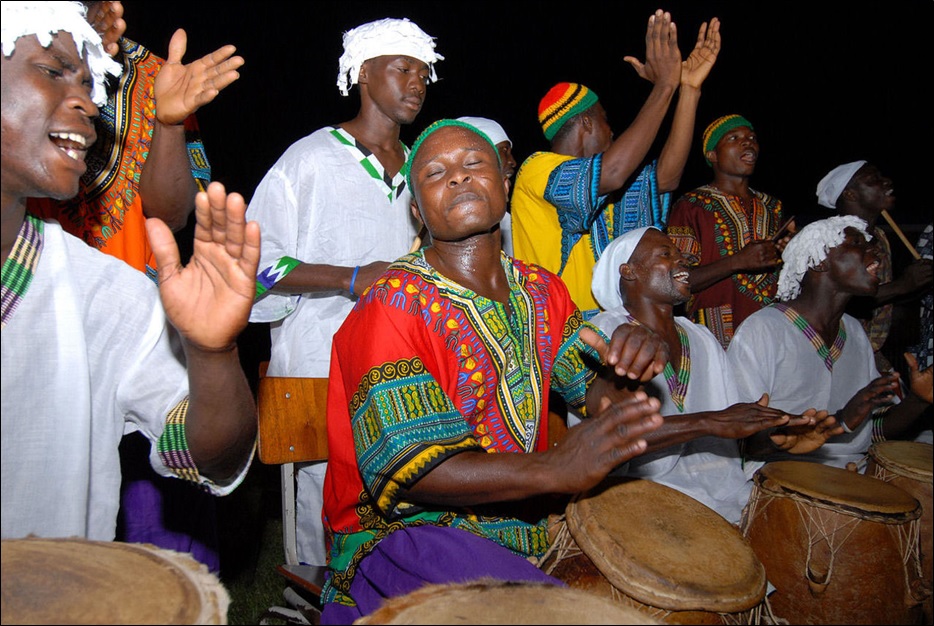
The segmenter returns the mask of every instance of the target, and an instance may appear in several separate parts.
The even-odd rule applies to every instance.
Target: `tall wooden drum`
[[[2,540],[2,610],[2,624],[227,624],[228,594],[218,579],[190,555],[161,549],[151,545],[91,541],[80,539],[49,539],[28,538]]]
[[[926,596],[923,602],[926,625],[934,622],[931,591],[934,586],[934,576],[931,569],[934,564],[934,528],[932,528],[932,518],[934,511],[932,504],[932,466],[934,466],[934,448],[933,444],[907,441],[885,441],[871,445],[866,474],[900,487],[920,501],[922,508],[919,545],[923,584],[924,588],[921,593]]]
[[[627,624],[644,625],[661,623],[634,609],[577,589],[537,583],[511,583],[487,580],[469,583],[445,585],[429,585],[408,594],[387,600],[381,607],[369,615],[356,620],[353,624],[422,624],[427,625],[462,624],[562,624]]]
[[[741,525],[776,590],[767,597],[773,616],[795,624],[913,624],[921,619],[921,599],[916,594],[919,584],[918,538],[921,510],[920,503],[903,489],[862,474],[817,463],[797,461],[782,461],[766,464],[755,473],[753,491]]]
[[[559,527],[553,555],[544,562],[543,570],[575,587],[606,596],[637,609],[665,623],[701,624],[758,623],[766,586],[765,570],[739,530],[710,508],[674,489],[648,480],[612,479],[573,500],[567,507],[565,528]]]

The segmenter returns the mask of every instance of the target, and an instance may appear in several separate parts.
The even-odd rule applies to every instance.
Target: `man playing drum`
[[[618,468],[613,474],[648,479],[679,490],[711,508],[733,524],[738,524],[751,490],[737,441],[765,429],[774,429],[773,439],[796,454],[822,442],[797,440],[796,431],[801,426],[831,434],[837,428],[834,420],[811,409],[795,416],[770,406],[767,395],[740,404],[723,348],[708,328],[674,315],[674,308],[690,299],[690,265],[672,240],[656,227],[635,229],[612,241],[594,268],[592,291],[603,310],[592,322],[606,332],[623,323],[643,324],[666,340],[671,358],[662,372],[643,385],[648,396],[659,398],[664,425],[645,436],[648,451]]]
[[[901,402],[897,395],[900,386],[898,372],[878,373],[870,340],[857,320],[844,312],[852,296],[872,296],[879,287],[879,260],[864,220],[852,215],[840,215],[811,223],[793,237],[784,251],[777,296],[780,301],[752,315],[740,327],[727,353],[742,401],[768,394],[774,406],[793,414],[807,407],[818,407],[834,415],[843,432],[832,437],[826,444],[796,459],[819,462],[843,468],[852,463],[863,472],[870,445],[875,441],[901,438],[918,430],[916,421],[930,403],[921,397],[925,392],[930,395],[932,368],[920,372],[913,366],[910,372],[910,392]],[[765,460],[787,459],[785,452],[756,437],[746,449]]]

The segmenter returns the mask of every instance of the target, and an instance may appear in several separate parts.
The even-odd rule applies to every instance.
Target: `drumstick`
[[[423,238],[427,233],[427,228],[423,225],[421,229],[414,239],[412,244],[408,253],[410,254],[416,251],[421,247]]]
[[[881,214],[885,219],[907,248],[916,261],[922,258],[915,248],[906,237],[902,230],[898,226],[893,219],[885,209],[883,209]]]

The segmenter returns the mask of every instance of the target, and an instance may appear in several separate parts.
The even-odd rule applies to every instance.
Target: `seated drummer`
[[[910,370],[910,393],[899,401],[899,375],[896,371],[881,373],[877,370],[873,348],[860,322],[843,311],[853,296],[874,296],[879,286],[879,257],[864,220],[852,215],[838,215],[809,224],[793,237],[784,251],[776,302],[747,318],[739,328],[728,351],[741,399],[768,393],[774,406],[793,413],[805,406],[816,406],[833,414],[843,431],[809,454],[798,459],[865,471],[867,453],[873,442],[888,439],[914,439],[919,432],[931,429],[932,367],[920,372],[912,354],[905,354]],[[785,459],[785,451],[755,439],[748,448],[764,461]]]
[[[659,400],[665,424],[645,436],[647,451],[619,467],[613,474],[642,478],[672,487],[707,505],[733,524],[739,523],[753,486],[744,470],[738,441],[764,429],[774,429],[772,440],[798,454],[824,442],[795,437],[801,424],[825,437],[840,430],[832,418],[811,409],[796,417],[770,406],[767,394],[742,404],[738,399],[724,349],[708,328],[674,314],[674,308],[690,299],[690,266],[672,240],[660,230],[650,226],[631,231],[612,241],[594,267],[592,292],[604,311],[591,321],[605,331],[629,322],[648,327],[668,343],[670,359],[663,371],[642,386],[648,395]]]
[[[661,425],[658,401],[639,391],[621,400],[608,397],[612,378],[648,379],[658,373],[667,359],[667,348],[655,333],[642,326],[622,325],[610,338],[583,321],[561,280],[552,273],[502,255],[499,225],[506,210],[508,186],[494,144],[474,126],[454,120],[441,120],[428,127],[414,144],[408,160],[414,212],[428,228],[431,245],[396,260],[360,299],[334,338],[328,396],[328,442],[330,455],[326,478],[324,514],[330,552],[321,623],[348,623],[375,610],[385,597],[405,594],[427,583],[455,583],[489,576],[497,580],[561,582],[538,569],[528,557],[542,557],[550,545],[547,515],[526,516],[532,497],[577,493],[597,485],[615,466],[645,451],[644,436]],[[551,390],[598,419],[586,419],[555,447],[548,447],[548,397]]]

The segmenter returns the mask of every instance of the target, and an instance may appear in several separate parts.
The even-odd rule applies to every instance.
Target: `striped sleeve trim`
[[[185,426],[190,400],[186,397],[170,411],[167,417],[165,429],[157,442],[157,448],[160,458],[165,466],[180,478],[195,483],[201,483],[201,478],[194,462],[190,454],[185,430]]]

